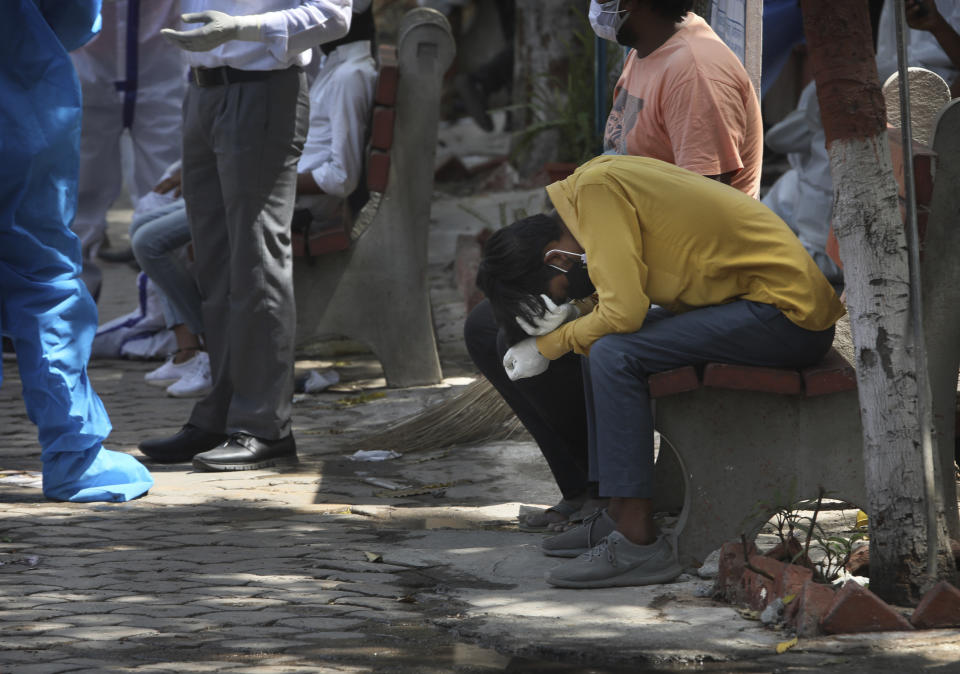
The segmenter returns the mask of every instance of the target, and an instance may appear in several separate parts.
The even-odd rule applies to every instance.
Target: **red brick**
[[[395,109],[386,107],[377,106],[374,110],[372,118],[370,143],[372,147],[381,150],[389,150],[392,145],[394,133]]]
[[[350,247],[350,234],[348,229],[341,225],[326,228],[316,232],[312,232],[309,241],[309,250],[310,254],[315,256],[345,250]]]
[[[769,557],[790,563],[803,551],[803,545],[795,536],[789,535],[786,540],[786,544],[781,542],[763,554],[764,556]]]
[[[820,363],[800,371],[804,384],[804,391],[806,396],[811,397],[842,391],[853,390],[857,389],[856,371],[839,352],[832,348]]]
[[[910,622],[917,628],[937,628],[960,627],[960,590],[945,581],[940,581],[926,593],[910,618]]]
[[[906,618],[872,592],[853,581],[848,581],[837,594],[827,613],[821,621],[821,629],[828,634],[874,632],[896,630],[910,630],[914,628]]]
[[[852,575],[863,576],[869,577],[869,571],[870,557],[868,545],[864,545],[854,550],[845,566],[846,571]]]
[[[721,546],[718,574],[714,586],[714,594],[725,598],[727,602],[735,603],[739,602],[738,590],[744,569],[744,557],[743,548],[740,542],[728,541]],[[750,547],[750,554],[756,554],[756,548],[751,542]]]
[[[368,161],[367,180],[368,188],[370,191],[382,193],[386,191],[389,176],[390,160],[389,154],[374,150],[370,152]]]
[[[376,104],[390,106],[396,104],[399,74],[397,63],[397,56],[396,47],[389,45],[381,45],[378,50],[378,76],[376,84],[374,100]]]
[[[792,603],[797,605],[792,612],[792,620],[797,636],[802,637],[814,636],[820,633],[820,622],[835,599],[835,592],[832,587],[814,582],[811,580],[804,583],[799,594]]]
[[[805,583],[812,580],[814,572],[810,569],[796,564],[786,564],[780,575],[776,577],[776,581],[774,587],[774,596],[781,599],[789,595],[798,595]]]
[[[775,559],[755,554],[750,556],[750,563],[752,567],[767,574],[769,578],[746,567],[741,578],[739,592],[740,601],[755,610],[761,610],[776,598],[775,589],[776,580],[784,571],[787,565]]]
[[[686,366],[654,374],[648,377],[649,393],[652,398],[662,397],[679,393],[695,390],[701,386],[696,370],[693,366]]]
[[[756,391],[768,393],[783,394],[800,394],[803,390],[801,377],[799,371],[772,368],[715,363],[711,363],[706,366],[703,379],[704,386],[727,389]]]

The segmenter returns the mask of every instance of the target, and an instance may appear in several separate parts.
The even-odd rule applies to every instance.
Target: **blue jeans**
[[[606,335],[595,342],[583,362],[589,438],[590,480],[599,481],[601,497],[652,498],[654,489],[654,423],[647,382],[648,375],[683,366],[719,362],[780,368],[799,368],[811,365],[822,359],[832,345],[834,330],[812,331],[797,326],[771,305],[742,300],[674,315],[659,307],[652,308],[642,328],[635,333]]]
[[[201,308],[201,298],[195,279],[176,252],[191,241],[191,236],[183,200],[179,199],[172,203],[139,216],[132,221],[130,230],[131,244],[136,259],[147,276],[161,289],[166,300],[163,307],[164,314],[168,328],[182,323],[194,334],[204,333]]]

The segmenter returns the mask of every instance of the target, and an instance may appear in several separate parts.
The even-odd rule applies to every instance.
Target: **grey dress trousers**
[[[266,72],[263,79],[202,87],[191,84],[185,97],[183,123],[183,190],[195,256],[195,267],[201,298],[206,343],[210,355],[214,389],[195,405],[189,423],[211,433],[243,433],[272,441],[290,434],[296,316],[293,289],[290,226],[296,190],[297,166],[309,124],[308,91],[305,75],[299,67]]]

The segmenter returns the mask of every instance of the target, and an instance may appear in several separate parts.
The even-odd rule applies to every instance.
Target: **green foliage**
[[[790,508],[780,508],[774,515],[774,525],[777,530],[777,535],[784,549],[790,549],[789,542],[793,539],[801,542],[801,549],[787,561],[812,569],[816,582],[830,583],[838,578],[853,553],[855,543],[868,537],[860,531],[847,536],[829,535],[817,520],[825,493],[821,491],[813,506],[813,515],[804,515],[798,510],[803,504],[796,504]],[[809,554],[811,547],[822,556],[816,563],[811,560]],[[800,532],[801,536],[797,536],[795,532]]]
[[[568,67],[565,79],[541,72],[530,85],[531,97],[528,103],[511,107],[528,110],[534,120],[518,133],[519,138],[514,153],[522,154],[534,139],[544,132],[555,129],[560,133],[556,157],[557,161],[580,164],[602,152],[602,134],[596,133],[594,102],[595,70],[595,35],[584,14],[577,12],[581,27],[565,42]],[[616,46],[609,45],[605,67],[608,83],[607,99],[604,108],[605,114],[610,108],[613,86],[609,84],[613,73],[619,74],[621,52]]]

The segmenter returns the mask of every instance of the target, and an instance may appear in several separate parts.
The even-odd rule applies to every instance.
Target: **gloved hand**
[[[259,15],[233,16],[215,10],[208,10],[201,12],[181,15],[181,20],[185,23],[204,23],[202,27],[186,31],[178,31],[171,29],[162,29],[161,32],[164,37],[181,48],[190,51],[208,51],[228,41],[237,40],[257,42],[261,40],[261,21]]]
[[[548,334],[563,324],[578,317],[581,312],[571,303],[565,303],[558,306],[545,293],[540,295],[546,306],[547,310],[544,316],[535,319],[532,323],[527,321],[523,317],[517,316],[516,320],[519,325],[528,335],[537,336]]]
[[[548,358],[539,353],[536,344],[536,339],[531,337],[516,344],[505,353],[503,360],[503,365],[511,381],[538,375],[547,370],[550,362]]]

